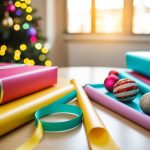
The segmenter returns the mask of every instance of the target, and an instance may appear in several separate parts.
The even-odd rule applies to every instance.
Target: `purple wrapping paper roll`
[[[88,96],[93,100],[99,103],[113,111],[131,120],[145,128],[149,130],[150,130],[150,116],[146,115],[143,113],[136,111],[138,110],[133,109],[122,103],[118,101],[114,100],[109,96],[108,96],[105,94],[100,92],[94,88],[88,85],[87,84],[84,89]]]

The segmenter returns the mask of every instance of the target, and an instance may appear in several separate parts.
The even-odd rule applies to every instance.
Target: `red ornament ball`
[[[109,76],[110,75],[114,75],[118,76],[119,73],[116,71],[115,70],[111,70],[108,75]]]
[[[104,81],[104,85],[106,89],[110,92],[114,91],[113,90],[113,88],[115,84],[119,79],[119,77],[115,75],[111,75],[107,77]]]
[[[113,92],[116,98],[122,102],[129,102],[133,100],[137,95],[139,91],[139,89],[135,81],[131,80],[132,79],[124,78],[126,79],[121,79],[117,82],[115,83],[114,87]]]

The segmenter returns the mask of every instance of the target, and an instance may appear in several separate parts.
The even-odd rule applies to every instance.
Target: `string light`
[[[31,15],[27,15],[26,18],[27,21],[31,21],[32,20],[32,16]]]
[[[28,23],[24,23],[23,25],[23,29],[29,29],[29,24]]]
[[[21,44],[20,46],[20,50],[25,51],[27,48],[26,44]]]
[[[52,66],[52,62],[50,60],[46,60],[45,62],[45,66]]]
[[[26,9],[27,7],[26,3],[22,3],[21,6],[22,9]]]
[[[43,47],[41,51],[43,51],[41,52],[45,54],[48,53],[48,49],[44,47]]]
[[[36,43],[35,46],[36,49],[40,50],[42,48],[42,44],[40,43]]]
[[[47,57],[43,54],[42,53],[39,57],[40,62],[41,61],[44,61],[46,58]]]
[[[20,1],[16,1],[15,4],[16,7],[20,7],[21,5]]]
[[[31,13],[32,11],[32,7],[28,6],[26,9],[27,14],[28,13]]]
[[[20,29],[20,25],[19,24],[15,24],[14,26],[14,30],[19,31]]]

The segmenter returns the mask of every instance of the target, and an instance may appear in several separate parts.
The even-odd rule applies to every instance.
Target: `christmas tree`
[[[46,43],[46,39],[42,36],[40,28],[40,20],[41,18],[36,16],[36,10],[33,9],[31,5],[31,0],[0,0],[0,62],[11,62],[22,63],[32,65],[44,65],[49,66],[51,65],[51,61],[47,58],[47,55],[49,51],[48,43]]]

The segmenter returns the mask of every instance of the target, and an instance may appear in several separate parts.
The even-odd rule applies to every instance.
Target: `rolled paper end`
[[[77,81],[72,79],[70,82],[76,87],[77,93],[79,97],[78,98],[79,104],[82,109],[83,113],[84,121],[86,129],[87,136],[89,143],[90,146],[92,150],[119,150],[119,149],[111,137],[107,130],[104,126],[102,122],[94,109],[91,104],[90,101],[82,87],[79,85]]]
[[[91,148],[91,149],[96,150],[119,150],[119,149],[115,143],[112,139],[111,137],[105,128],[94,128],[89,132],[88,137],[89,135],[89,140]]]
[[[0,105],[2,103],[3,95],[3,90],[2,81],[0,79]]]

